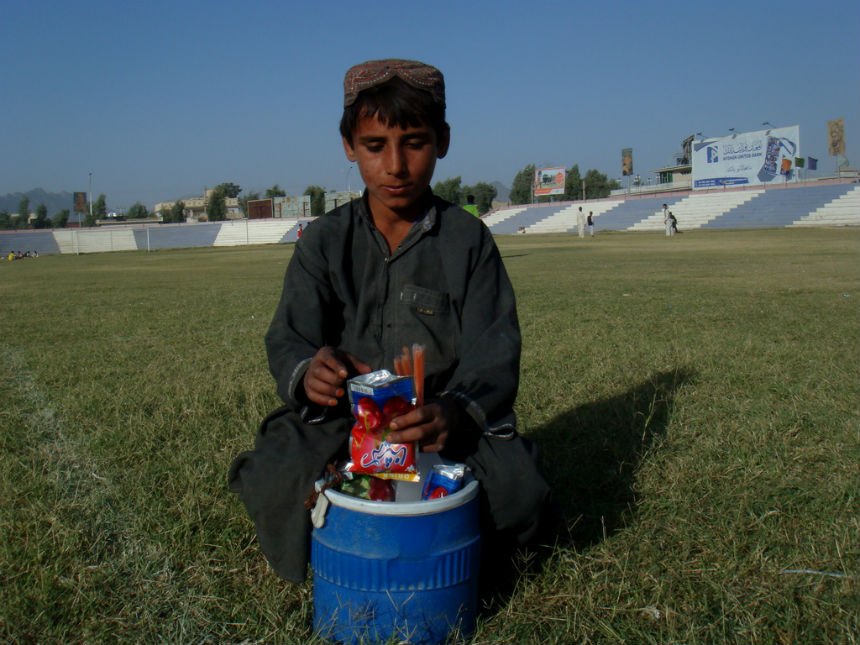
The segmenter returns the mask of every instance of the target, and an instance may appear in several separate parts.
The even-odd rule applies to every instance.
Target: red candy
[[[395,495],[394,487],[392,482],[374,477],[370,480],[369,498],[373,501],[394,501]]]
[[[375,431],[380,429],[383,424],[383,417],[376,403],[370,397],[364,397],[357,402],[356,406],[355,415],[358,420],[360,425],[367,431]]]
[[[383,425],[388,426],[393,419],[404,415],[414,409],[414,406],[399,396],[394,396],[386,401],[383,407],[382,413]]]

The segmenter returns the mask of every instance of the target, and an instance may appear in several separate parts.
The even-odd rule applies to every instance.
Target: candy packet
[[[349,477],[345,477],[339,490],[344,493],[355,497],[377,501],[383,501],[390,502],[395,500],[395,490],[392,482],[368,475],[348,473]]]
[[[463,486],[466,468],[465,464],[456,463],[454,464],[442,464],[434,465],[426,478],[421,498],[425,500],[434,499],[447,496],[456,492]]]
[[[343,469],[348,472],[369,474],[381,479],[416,481],[420,479],[416,464],[417,442],[396,444],[385,441],[390,429],[389,424],[391,420],[406,413],[414,408],[412,378],[393,375],[385,369],[349,379],[347,383],[349,399],[356,422],[353,426],[349,443],[351,460]]]

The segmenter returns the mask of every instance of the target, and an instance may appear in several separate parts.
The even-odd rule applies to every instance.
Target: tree
[[[107,213],[106,204],[106,198],[104,194],[100,194],[97,200],[93,205],[93,214],[96,219],[104,219]]]
[[[303,194],[311,197],[311,216],[319,216],[324,214],[325,210],[325,189],[318,186],[310,186],[305,189]]]
[[[70,215],[69,209],[63,209],[54,217],[54,228],[64,228],[66,225]]]
[[[565,191],[563,196],[563,200],[573,201],[582,199],[582,180],[578,164],[574,164],[567,172],[565,184]]]
[[[489,183],[483,182],[479,182],[472,186],[466,186],[462,188],[461,195],[465,204],[465,198],[469,195],[474,196],[476,205],[480,214],[482,215],[488,212],[492,207],[492,202],[497,194],[497,189]]]
[[[433,189],[435,195],[456,205],[462,204],[462,192],[460,187],[461,181],[461,176],[456,177],[437,182]]]
[[[20,200],[18,210],[18,217],[16,221],[16,228],[27,228],[30,210],[29,198],[25,196]]]
[[[282,197],[286,196],[286,191],[280,188],[278,184],[275,184],[274,186],[266,190],[265,195],[265,199],[272,199],[276,197]]]
[[[207,217],[209,221],[221,221],[225,220],[227,211],[225,199],[226,199],[224,189],[222,188],[223,184],[219,184],[212,192],[206,207]]]
[[[149,217],[149,213],[146,207],[140,202],[136,202],[127,210],[126,217],[129,219],[141,219]]]
[[[47,208],[45,204],[40,204],[36,211],[36,216],[33,222],[33,228],[38,229],[42,229],[50,227],[50,221],[48,218],[48,213]]]
[[[4,230],[14,228],[14,225],[10,217],[8,212],[4,210],[4,211],[0,212],[0,230]]]
[[[589,169],[584,178],[586,186],[586,195],[588,199],[593,199],[597,198],[608,197],[613,187],[605,174],[601,173],[595,169]]]
[[[515,176],[512,185],[509,198],[512,204],[524,204],[531,203],[533,194],[533,186],[536,168],[534,164],[529,164]]]
[[[221,189],[223,196],[230,198],[236,198],[241,191],[242,193],[242,188],[239,186],[231,182],[225,182],[216,186],[215,190]]]
[[[256,200],[260,198],[260,194],[256,192],[251,192],[240,198],[239,197],[239,201],[240,207],[246,219],[248,216],[248,202]]]
[[[181,223],[185,222],[184,210],[185,206],[184,201],[177,201],[168,209],[161,211],[162,221],[164,223]]]

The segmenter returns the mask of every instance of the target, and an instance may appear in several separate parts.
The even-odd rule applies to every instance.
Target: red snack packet
[[[356,422],[352,428],[350,440],[350,452],[351,462],[346,465],[345,471],[370,474],[381,479],[394,479],[408,481],[419,481],[416,458],[417,448],[415,442],[396,444],[386,441],[385,437],[390,431],[390,421],[413,409],[411,379],[396,376],[385,370],[381,370],[352,379],[348,383],[348,390]]]

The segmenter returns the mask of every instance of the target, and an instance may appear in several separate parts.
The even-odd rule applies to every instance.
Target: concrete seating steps
[[[6,232],[0,233],[0,258],[5,258],[11,252],[16,253],[20,251],[23,253],[27,251],[31,252],[36,251],[41,255],[48,254],[55,254],[60,252],[58,244],[52,230],[42,230],[38,231]]]
[[[279,219],[267,219],[252,221],[244,220],[229,222],[222,222],[217,236],[213,244],[215,246],[235,246],[249,244],[267,244],[279,242],[290,228],[295,225],[295,220]]]
[[[578,231],[578,210],[581,204],[572,204],[555,213],[540,220],[526,229],[528,233],[553,233]],[[600,217],[622,203],[622,200],[605,200],[601,201],[590,202],[583,206],[583,212],[585,219],[591,211],[596,229]]]
[[[750,190],[752,191],[736,191],[721,193],[692,194],[676,202],[668,208],[678,220],[678,228],[682,230],[690,230],[700,228],[741,204],[750,201],[764,191]],[[666,230],[662,207],[647,218],[633,225],[629,230],[640,231],[652,230],[657,231]]]
[[[585,214],[592,210],[597,231],[614,230],[660,231],[664,229],[662,207],[664,201],[677,218],[679,229],[683,231],[699,228],[753,228],[795,226],[860,226],[860,186],[855,183],[803,184],[776,188],[695,193],[679,196],[660,195],[625,199],[609,198],[584,202],[508,207],[489,214],[482,219],[494,234],[516,234],[522,226],[530,233],[573,232],[577,230],[577,212],[580,204]],[[41,231],[0,232],[0,252],[36,250],[41,254],[96,252],[280,243],[296,241],[299,219],[276,219],[150,226],[145,228],[62,229]]]
[[[566,207],[566,206],[549,203],[547,204],[534,206],[524,209],[514,209],[520,211],[511,217],[508,217],[491,227],[491,231],[495,234],[514,234],[518,233],[520,227],[528,228],[543,219],[551,216]]]
[[[484,217],[482,219],[487,226],[492,229],[497,224],[509,218],[513,217],[528,209],[524,207],[514,207],[502,209],[488,214]]]
[[[819,226],[823,225],[836,226],[855,226],[860,225],[860,186],[853,186],[851,189],[805,216],[791,224],[791,226]]]

